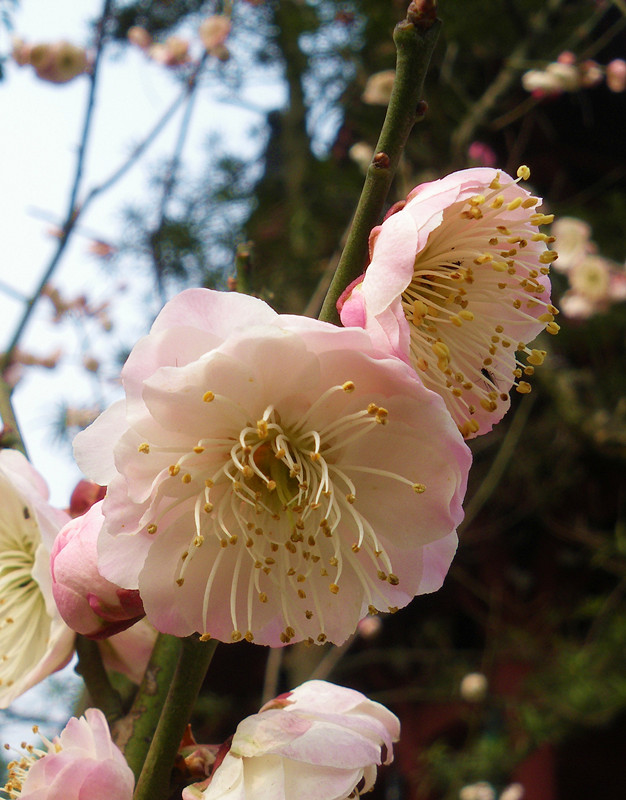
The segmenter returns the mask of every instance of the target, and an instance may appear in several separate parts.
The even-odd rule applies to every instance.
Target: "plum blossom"
[[[266,704],[259,713],[243,720],[234,734],[230,748],[220,763],[218,754],[217,765],[208,781],[188,787],[183,792],[183,800],[278,800],[296,798],[311,800],[342,800],[370,790],[374,785],[378,765],[391,763],[393,756],[392,743],[398,740],[400,728],[398,719],[387,709],[356,691],[314,679]]]
[[[84,514],[73,519],[64,526],[56,537],[51,553],[52,591],[58,609],[66,624],[77,632],[92,638],[105,638],[128,628],[144,616],[143,606],[137,590],[122,589],[101,576],[97,568],[97,539],[104,521],[100,502],[96,503]]]
[[[0,707],[5,708],[18,696],[66,663],[73,653],[74,633],[65,624],[58,613],[52,595],[49,562],[49,552],[57,532],[69,519],[68,514],[47,504],[48,489],[41,477],[20,452],[3,449],[0,453]]]
[[[558,242],[559,250],[559,257],[554,263],[554,269],[560,272],[566,272],[581,259],[595,251],[596,247],[591,238],[591,228],[589,224],[575,217],[561,217],[555,220],[551,228],[551,232]]]
[[[532,388],[526,379],[543,360],[546,352],[526,346],[544,328],[553,335],[559,328],[553,318],[559,311],[550,303],[549,266],[558,256],[546,246],[555,239],[539,231],[540,226],[553,221],[553,216],[535,211],[540,201],[506,174],[489,168],[471,168],[417,187],[399,207],[370,236],[370,263],[364,275],[348,288],[337,304],[344,325],[363,325],[377,343],[413,366],[426,386],[441,395],[465,438],[489,431],[510,406],[510,389],[527,394]],[[519,179],[529,177],[528,167],[519,167]],[[516,350],[526,354],[526,364],[516,358]]]
[[[420,594],[440,587],[455,551],[470,456],[440,397],[424,388],[409,366],[376,350],[365,330],[339,328],[316,320],[278,315],[262,301],[243,295],[198,289],[184,291],[165,306],[148,335],[136,344],[121,374],[127,399],[117,402],[75,439],[75,455],[84,472],[109,488],[102,507],[105,521],[99,542],[99,570],[106,578],[124,588],[139,589],[148,620],[159,630],[181,636],[195,632],[229,642],[243,639],[276,646],[298,640],[343,642],[367,613],[395,610]]]
[[[112,741],[105,716],[99,709],[89,708],[81,718],[72,717],[60,735],[51,741],[41,735],[45,750],[27,746],[19,758],[8,765],[9,779],[2,793],[12,800],[90,800],[132,800],[134,785],[134,777],[121,752]],[[39,733],[36,725],[32,731]]]

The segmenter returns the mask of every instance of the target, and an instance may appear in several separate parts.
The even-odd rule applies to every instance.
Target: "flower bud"
[[[103,524],[101,509],[102,502],[98,502],[85,513],[65,525],[56,537],[51,554],[52,590],[57,607],[66,624],[74,630],[91,638],[105,638],[128,628],[144,616],[143,605],[138,591],[121,588],[102,577],[97,568],[97,539]]]
[[[462,698],[467,701],[477,703],[483,701],[486,695],[488,687],[488,682],[486,676],[481,673],[468,673],[463,678],[461,682],[459,691]]]
[[[618,93],[619,92],[623,92],[626,88],[626,61],[622,59],[615,59],[606,66],[606,84],[610,91]]]
[[[229,17],[222,15],[214,15],[207,18],[200,24],[198,32],[201,40],[207,52],[212,52],[215,47],[224,43],[229,34],[231,27],[231,23]]]

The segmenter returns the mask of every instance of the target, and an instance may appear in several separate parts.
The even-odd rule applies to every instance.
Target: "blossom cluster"
[[[585,319],[607,310],[616,303],[626,301],[626,266],[618,264],[600,254],[597,245],[591,238],[592,232],[591,228],[585,221],[572,217],[562,217],[553,224],[552,231],[559,242],[559,258],[554,267],[566,276],[568,283],[568,288],[561,298],[560,305],[563,313],[570,318]]]
[[[558,56],[556,61],[548,64],[545,68],[528,70],[522,76],[522,84],[525,90],[532,93],[535,98],[554,97],[567,92],[575,92],[579,90],[596,86],[605,80],[607,88],[612,92],[619,93],[626,90],[626,62],[622,59],[614,59],[604,67],[589,59],[579,62],[574,54],[569,51],[565,51]]]
[[[232,643],[243,640],[277,648],[295,642],[342,644],[368,616],[397,611],[418,595],[439,589],[455,554],[471,455],[466,440],[488,431],[508,410],[511,392],[529,393],[529,378],[547,353],[528,345],[541,331],[558,332],[547,274],[557,255],[541,227],[552,222],[538,198],[519,185],[530,173],[521,166],[516,179],[487,166],[463,171],[415,188],[371,233],[369,265],[337,303],[344,328],[304,317],[278,314],[260,299],[233,292],[189,288],[169,301],[130,354],[120,376],[124,395],[75,438],[75,458],[90,482],[81,482],[68,513],[50,507],[44,482],[19,452],[0,451],[0,639],[5,657],[0,664],[0,705],[4,705],[72,657],[76,632],[99,642],[105,664],[139,681],[157,632]],[[399,722],[390,712],[353,691],[312,680],[242,722],[229,745],[209,759],[205,780],[183,792],[185,800],[297,797],[341,800],[372,787],[377,765],[390,760]],[[104,795],[131,797],[133,782],[99,712],[91,709],[31,762],[16,762],[6,792],[12,797],[40,797],[36,783],[68,774],[68,797],[92,798],[81,788],[86,779]],[[87,736],[89,754],[74,752],[78,734]],[[96,779],[91,756],[103,763]],[[213,21],[212,36],[228,34]]]
[[[170,68],[175,68],[187,65],[193,61],[188,40],[174,34],[161,41],[154,41],[153,37],[144,27],[134,26],[128,30],[127,37],[129,43],[139,48],[151,60]],[[225,44],[231,29],[231,21],[228,15],[219,14],[207,17],[200,24],[198,28],[198,35],[204,51],[222,61],[226,61],[231,56]]]
[[[65,41],[60,41],[52,43],[40,43],[31,45],[16,37],[13,41],[12,57],[18,66],[32,66],[39,79],[56,84],[64,84],[89,71],[91,64],[90,56],[85,49]]]

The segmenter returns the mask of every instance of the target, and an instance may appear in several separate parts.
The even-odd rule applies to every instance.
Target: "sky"
[[[21,295],[29,295],[39,282],[57,243],[49,232],[55,220],[60,223],[66,210],[89,83],[84,75],[63,86],[40,81],[30,67],[20,68],[8,61],[5,81],[0,84],[0,106],[5,124],[0,126],[1,194],[0,282]],[[80,473],[71,460],[69,447],[55,439],[54,422],[63,403],[71,405],[94,400],[94,383],[80,366],[86,339],[90,340],[89,352],[101,357],[144,334],[150,321],[149,296],[152,284],[141,269],[125,268],[122,277],[88,252],[90,236],[75,235],[52,281],[69,298],[85,293],[93,304],[115,297],[111,310],[115,326],[112,335],[102,336],[97,326],[53,325],[50,302],[41,301],[22,341],[24,348],[43,357],[62,349],[61,366],[52,372],[39,368],[27,370],[14,392],[15,407],[31,460],[48,481],[53,503],[65,507]],[[149,60],[136,48],[111,46],[101,66],[96,109],[83,186],[87,190],[109,176],[142,139],[181,89],[171,72]],[[123,209],[133,203],[145,203],[152,169],[173,151],[181,114],[176,115],[143,160],[109,192],[97,199],[81,219],[80,229],[105,241],[118,242],[123,230]],[[64,39],[80,45],[89,41],[89,22],[100,14],[102,2],[61,0],[50,5],[42,0],[22,0],[14,19],[15,34],[31,44]],[[199,92],[185,153],[188,168],[206,160],[206,141],[213,132],[225,132],[231,145],[243,152],[255,147],[246,133],[264,118],[256,111],[214,100],[221,92],[207,88]],[[0,343],[8,344],[24,307],[20,301],[0,290]],[[258,82],[248,90],[249,106],[263,111],[282,103],[283,87],[268,79],[260,92]],[[114,375],[95,392],[110,397],[115,393]],[[193,29],[180,31],[193,37]]]
[[[55,222],[62,223],[75,170],[76,154],[89,85],[86,76],[60,86],[40,81],[29,66],[20,68],[8,60],[4,82],[0,82],[0,171],[2,186],[0,196],[0,351],[10,341],[24,306],[13,294],[28,296],[39,283],[57,242],[48,232]],[[105,357],[123,342],[128,344],[146,332],[155,306],[151,282],[141,270],[126,262],[123,276],[87,252],[91,237],[75,234],[52,281],[68,298],[85,293],[93,304],[111,298],[114,332],[107,336],[73,323],[53,324],[50,302],[41,301],[21,343],[26,350],[44,357],[60,348],[64,353],[58,368],[51,371],[33,367],[25,372],[14,391],[14,405],[31,460],[49,484],[52,504],[66,508],[73,488],[81,476],[68,447],[54,438],[54,421],[61,404],[80,404],[94,399],[94,385],[80,366],[85,339],[95,355]],[[181,87],[165,68],[147,60],[139,50],[114,46],[107,50],[101,68],[96,110],[85,170],[84,192],[106,178],[119,166],[178,94]],[[256,145],[246,133],[264,119],[262,111],[279,106],[284,100],[284,88],[275,78],[256,75],[244,91],[247,108],[215,100],[221,92],[207,88],[199,92],[185,153],[186,167],[192,170],[206,163],[206,143],[211,134],[223,132],[236,152],[251,152]],[[114,189],[94,202],[81,220],[80,229],[105,241],[118,242],[123,232],[123,208],[146,201],[152,169],[172,153],[181,115],[174,118],[141,163],[135,166]],[[79,45],[89,43],[89,22],[100,14],[103,1],[87,0],[22,0],[14,16],[14,34],[33,44],[64,39]],[[0,711],[0,724],[3,741],[31,740],[29,714],[38,717],[45,706],[50,721],[42,730],[53,736],[67,719],[69,705],[80,683],[70,667],[27,693],[12,706],[14,713],[27,719],[23,724]],[[104,388],[106,396],[116,395],[115,374]],[[11,46],[5,31],[0,32],[0,48],[5,53]],[[60,685],[62,690],[59,700],[51,700],[51,691]]]

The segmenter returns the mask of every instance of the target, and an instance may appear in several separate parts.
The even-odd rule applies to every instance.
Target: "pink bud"
[[[67,625],[79,633],[94,639],[106,638],[131,626],[144,616],[143,605],[138,591],[121,588],[102,577],[97,568],[97,539],[104,521],[101,511],[102,502],[98,502],[84,514],[66,524],[56,537],[51,554],[52,587],[53,595],[59,611]]]
[[[615,92],[623,92],[626,88],[626,61],[622,59],[615,59],[606,66],[606,83],[610,91]]]
[[[103,499],[106,493],[106,487],[101,486],[93,482],[85,480],[80,480],[72,492],[70,500],[69,513],[73,519],[86,513],[95,503]]]
[[[214,15],[207,18],[200,24],[198,33],[203,44],[206,50],[210,52],[217,46],[223,44],[228,36],[231,28],[231,23],[229,17],[222,15]]]
[[[132,26],[127,33],[127,38],[130,43],[142,49],[146,49],[152,44],[152,38],[149,32],[144,28],[140,26]]]

